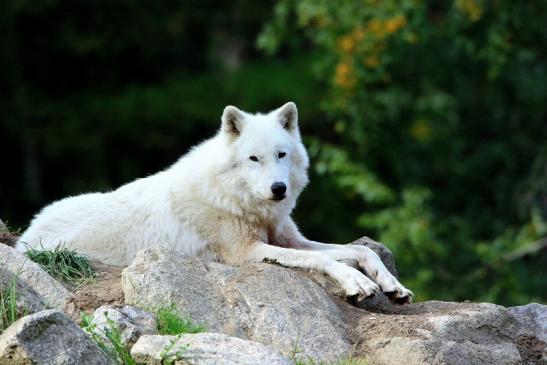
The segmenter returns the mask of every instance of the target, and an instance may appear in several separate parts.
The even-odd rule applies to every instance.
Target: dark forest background
[[[383,242],[395,253],[403,282],[417,294],[417,300],[431,299],[492,301],[508,305],[547,300],[547,26],[547,1],[472,0],[438,1],[403,0],[365,1],[322,0],[232,1],[46,0],[42,1],[4,0],[0,12],[0,154],[3,168],[0,184],[0,217],[12,227],[24,229],[39,207],[63,197],[89,191],[105,191],[168,166],[193,145],[217,132],[223,107],[232,104],[249,111],[268,111],[292,99],[299,107],[301,128],[312,160],[311,183],[300,200],[295,216],[304,233],[315,240],[346,243],[366,234]]]

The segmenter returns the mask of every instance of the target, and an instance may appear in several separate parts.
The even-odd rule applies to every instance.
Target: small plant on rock
[[[74,250],[69,249],[63,245],[60,245],[50,250],[28,248],[25,254],[31,260],[37,263],[47,272],[52,276],[68,284],[76,284],[80,283],[84,280],[94,278],[95,272],[89,259],[85,256],[78,253]]]
[[[7,288],[0,285],[0,334],[8,327],[14,322],[18,319],[26,315],[29,312],[26,310],[20,311],[17,307],[17,300],[16,279],[15,275]]]
[[[176,335],[186,333],[197,333],[205,331],[205,327],[200,325],[193,324],[191,319],[189,316],[185,317],[180,316],[178,313],[175,305],[171,305],[166,307],[162,307],[155,310],[155,313],[157,317],[158,331],[161,335]]]
[[[122,332],[115,322],[110,319],[105,312],[108,327],[104,328],[99,328],[92,320],[92,316],[85,314],[82,315],[82,327],[91,337],[97,344],[102,351],[119,364],[128,365],[138,365],[132,357],[128,348],[122,337]]]
[[[98,327],[93,321],[93,316],[84,313],[82,316],[82,327],[91,337],[105,354],[114,360],[119,364],[128,365],[138,365],[131,355],[129,348],[122,338],[122,332],[118,325],[108,317],[108,313],[104,313],[108,327],[102,328]],[[179,331],[173,339],[165,347],[160,354],[162,364],[167,365],[171,365],[183,358],[183,353],[188,350],[188,345],[183,345],[174,350],[175,345],[183,333],[195,333],[203,331],[203,327],[193,325],[189,319],[183,319],[176,314],[173,306],[160,309],[156,312],[158,319],[158,326],[160,334],[175,334],[174,332]]]

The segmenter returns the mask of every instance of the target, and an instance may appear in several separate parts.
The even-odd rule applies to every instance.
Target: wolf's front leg
[[[401,304],[409,303],[412,301],[413,293],[402,285],[389,271],[375,252],[366,246],[327,244],[308,240],[299,232],[295,224],[291,220],[286,222],[282,232],[279,235],[279,239],[284,240],[284,247],[293,247],[302,250],[321,253],[327,255],[335,260],[358,260],[359,268],[362,270],[379,285],[383,293],[396,303]]]
[[[338,281],[345,291],[346,296],[358,299],[358,301],[374,295],[381,290],[377,285],[358,270],[341,263],[330,257],[320,252],[296,250],[296,249],[274,246],[257,241],[249,251],[249,260],[257,262],[261,262],[265,260],[272,260],[284,266],[291,267],[309,269],[314,269],[325,273]]]

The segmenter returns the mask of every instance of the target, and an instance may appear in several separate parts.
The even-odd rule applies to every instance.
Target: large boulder
[[[158,334],[157,323],[155,316],[138,308],[127,305],[122,307],[108,306],[102,306],[95,310],[93,315],[92,322],[96,327],[96,334],[103,338],[106,331],[111,328],[111,324],[115,326],[120,330],[122,342],[130,349],[138,339],[143,335],[153,335]]]
[[[197,334],[188,334],[177,336],[154,336],[146,335],[140,338],[131,350],[131,354],[136,362],[151,365],[159,365],[173,361],[178,365],[253,365],[257,364],[280,365],[288,365],[292,363],[271,348],[259,343],[217,333],[199,333]]]
[[[241,267],[233,267],[188,257],[178,252],[160,248],[152,248],[140,252],[132,264],[122,272],[122,284],[127,304],[150,307],[175,305],[182,316],[190,315],[194,322],[204,325],[212,332],[219,332],[269,345],[286,356],[291,356],[297,349],[303,357],[310,357],[319,361],[332,361],[349,354],[350,348],[345,325],[338,307],[317,284],[291,270],[271,264],[253,264]]]
[[[47,304],[52,308],[63,309],[67,300],[71,298],[71,293],[60,283],[43,270],[40,266],[29,259],[22,253],[11,247],[4,245],[0,245],[0,266],[10,271],[15,274],[39,294],[43,297]]]
[[[497,305],[482,303],[452,303],[432,301],[405,306],[386,314],[376,313],[361,313],[357,321],[355,342],[359,344],[356,350],[359,355],[365,355],[375,364],[391,364],[401,361],[411,365],[439,364],[453,365],[474,364],[530,364],[539,363],[542,349],[531,349],[522,345],[518,337],[519,325],[512,314],[505,308]]]
[[[26,283],[10,271],[0,265],[0,292],[3,296],[3,301],[9,301],[13,298],[15,298],[16,310],[16,314],[18,317],[46,309],[47,305],[43,297],[39,294]]]
[[[57,310],[46,310],[19,319],[0,335],[0,365],[65,365],[82,364],[105,365],[113,363],[98,347],[68,316]]]

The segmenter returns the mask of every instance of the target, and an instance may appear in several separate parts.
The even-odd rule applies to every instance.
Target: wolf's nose
[[[281,182],[274,182],[271,187],[271,190],[275,197],[280,197],[284,195],[287,189],[285,183]]]

